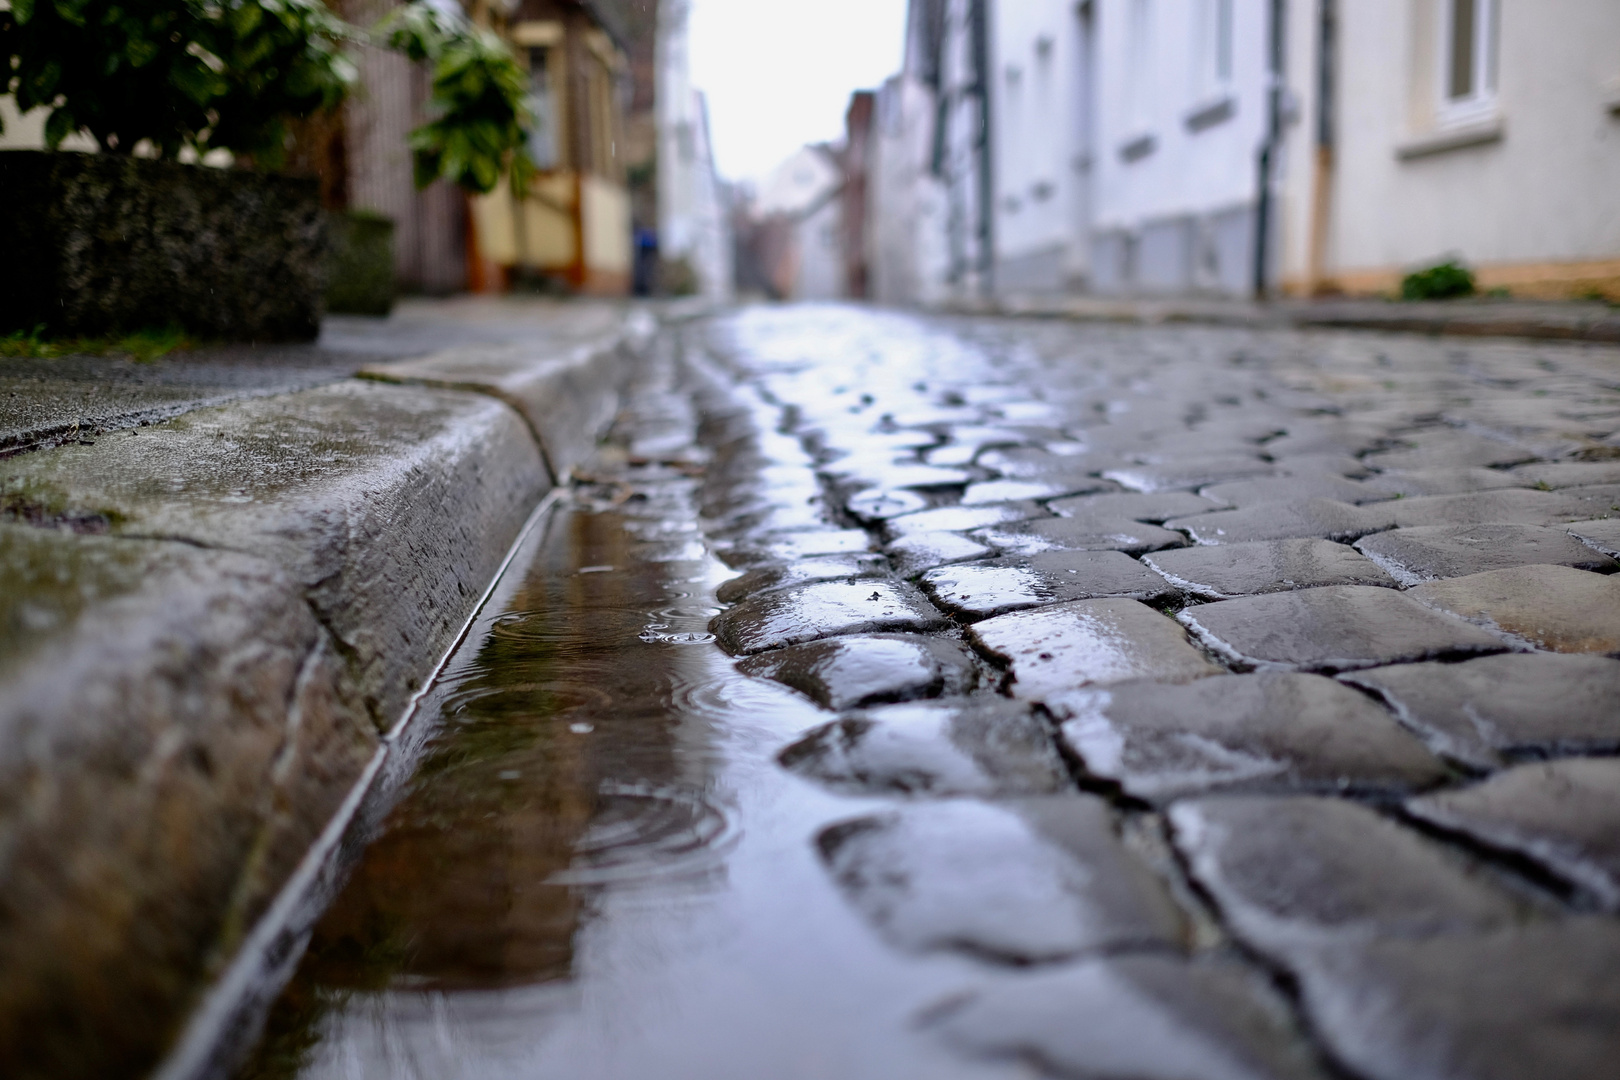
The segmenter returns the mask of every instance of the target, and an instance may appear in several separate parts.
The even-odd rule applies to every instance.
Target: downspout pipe
[[[979,124],[976,143],[979,267],[982,292],[986,298],[994,297],[994,204],[990,89],[991,85],[989,27],[989,0],[970,0],[973,60]]]
[[[1258,157],[1252,294],[1257,301],[1268,297],[1271,275],[1270,258],[1275,210],[1272,183],[1275,159],[1281,148],[1283,92],[1285,0],[1270,0],[1268,7],[1266,93],[1266,126]]]

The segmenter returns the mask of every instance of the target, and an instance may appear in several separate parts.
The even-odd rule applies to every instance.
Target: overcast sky
[[[804,143],[835,140],[841,135],[849,94],[858,89],[874,89],[901,67],[906,0],[693,0],[690,26],[692,81],[707,94],[718,170],[728,179],[757,179]]]

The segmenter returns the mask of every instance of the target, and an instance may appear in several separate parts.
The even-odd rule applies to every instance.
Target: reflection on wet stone
[[[1325,540],[1296,539],[1167,550],[1145,555],[1142,560],[1179,587],[1208,599],[1230,599],[1240,596],[1332,585],[1362,585],[1395,586],[1395,580],[1374,562],[1348,546]]]
[[[1501,930],[1492,934],[1365,942],[1317,951],[1296,965],[1306,1007],[1317,1029],[1338,1058],[1369,1080],[1526,1080],[1557,1077],[1561,1080],[1610,1080],[1620,1052],[1620,938],[1620,929],[1610,919],[1574,918],[1552,924]]]
[[[1176,840],[1198,882],[1210,894],[1235,932],[1252,946],[1284,962],[1322,945],[1384,937],[1407,938],[1482,931],[1510,924],[1522,914],[1519,903],[1446,849],[1362,806],[1340,799],[1223,797],[1177,803],[1169,812]]]
[[[1220,503],[1188,492],[1174,491],[1153,494],[1141,493],[1117,493],[1058,499],[1049,504],[1052,510],[1066,517],[1120,520],[1124,519],[1145,522],[1161,523],[1169,519],[1220,509]]]
[[[1228,600],[1186,609],[1179,618],[1215,651],[1242,663],[1271,667],[1290,667],[1329,672],[1440,657],[1506,651],[1503,640],[1461,620],[1435,612],[1410,597],[1386,588],[1363,586],[1332,586]]]
[[[1143,1080],[1319,1080],[1325,1075],[1294,1025],[1286,1004],[1262,979],[1238,965],[1207,960],[1191,963],[1171,956],[1148,954],[1086,961],[1039,970],[949,998],[924,1014],[925,1027],[966,1052],[997,1058],[1032,1060],[1053,1074],[1089,1078],[1122,1077]]]
[[[1051,516],[1035,502],[1023,501],[1012,501],[979,506],[956,506],[940,507],[889,519],[882,524],[885,535],[891,542],[915,534],[945,531],[965,531],[989,525]]]
[[[1187,542],[1180,534],[1155,525],[1122,518],[1089,517],[1047,518],[978,529],[972,535],[1004,551],[1026,554],[1051,550],[1115,550],[1135,554],[1170,547],[1180,547]]]
[[[1143,604],[1129,599],[1104,599],[1058,604],[1002,615],[973,625],[967,633],[980,648],[1009,666],[1013,679],[1010,689],[1015,696],[1029,700],[1041,700],[1090,685],[1138,679],[1183,680],[1221,673],[1188,640],[1185,632],[1174,621]]]
[[[1093,775],[1118,783],[1129,795],[1151,802],[1212,790],[1254,790],[1348,792],[1404,792],[1426,788],[1445,779],[1446,769],[1380,707],[1365,696],[1320,676],[1267,673],[1217,676],[1180,685],[1130,682],[1104,690],[1086,690],[1049,697],[1047,706],[1063,719],[1062,736]]]
[[[914,577],[923,572],[945,564],[984,557],[995,554],[990,547],[954,532],[924,532],[908,534],[884,548],[898,574],[904,577]]]
[[[907,630],[929,630],[944,627],[944,619],[913,587],[892,581],[860,581],[856,582],[825,582],[753,595],[715,618],[710,626],[723,648],[737,656],[842,634]]]
[[[1161,577],[1119,551],[1081,552],[1043,552],[1024,558],[996,560],[933,570],[924,575],[920,584],[945,609],[965,618],[978,619],[1047,603],[1102,597],[1124,597],[1149,602],[1171,599],[1176,591]]]
[[[883,635],[856,635],[837,638],[774,650],[746,658],[737,665],[744,674],[776,680],[810,697],[825,708],[840,710],[881,703],[967,692],[974,686],[975,670],[970,652],[950,639]]]
[[[1118,842],[1105,803],[1079,794],[991,804],[966,799],[914,804],[901,809],[834,824],[821,832],[816,841],[830,872],[850,902],[896,947],[909,950],[956,949],[1009,963],[1048,961],[1098,949],[1173,943],[1181,936],[1180,918],[1156,880]]]
[[[887,560],[881,555],[870,553],[822,556],[797,560],[789,563],[752,567],[740,576],[723,583],[716,589],[716,597],[722,603],[733,604],[755,593],[777,588],[819,581],[839,580],[885,576],[889,568]]]
[[[1048,725],[1026,705],[997,698],[896,705],[869,711],[818,727],[782,751],[778,759],[787,769],[839,791],[858,794],[1017,796],[1053,793],[1073,786],[1068,771],[1057,752]]]
[[[407,796],[319,933],[294,991],[320,1020],[286,1045],[326,1040],[309,1075],[775,1075],[785,1068],[861,1079],[1056,1074],[1102,1080],[1288,1080],[1353,1074],[1363,1080],[1607,1076],[1620,1053],[1614,928],[1573,912],[1620,906],[1615,761],[1529,759],[1620,751],[1620,641],[1614,565],[1620,476],[1610,461],[1620,403],[1585,352],[1332,334],[921,317],[850,308],[758,306],[670,331],[661,383],[638,383],[623,431],[556,521],[513,601],[432,698],[444,724]],[[1400,391],[1381,392],[1390,364],[1407,365]]]

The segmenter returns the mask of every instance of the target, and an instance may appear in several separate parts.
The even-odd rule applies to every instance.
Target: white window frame
[[[1497,111],[1497,59],[1501,0],[1469,0],[1474,6],[1474,23],[1471,47],[1472,88],[1466,95],[1452,96],[1454,26],[1458,0],[1439,0],[1441,7],[1438,74],[1438,120],[1441,127],[1449,127],[1479,122],[1494,117]]]

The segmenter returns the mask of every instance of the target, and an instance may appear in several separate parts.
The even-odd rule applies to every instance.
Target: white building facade
[[[767,257],[773,262],[766,272],[782,299],[809,301],[841,300],[847,295],[846,264],[843,248],[842,191],[844,176],[832,149],[818,144],[802,147],[773,169],[762,182],[752,209],[754,216],[775,234],[778,242]]]
[[[1244,296],[1266,293],[1389,292],[1410,269],[1455,256],[1477,270],[1481,286],[1548,298],[1598,291],[1620,299],[1620,4],[1613,0],[978,0],[911,0],[906,67],[886,95],[898,99],[899,134],[879,140],[869,253],[880,300],[906,292],[913,301],[1048,293]],[[940,212],[885,222],[907,199]],[[921,251],[930,245],[946,257],[932,265]]]
[[[1287,72],[1302,101],[1303,122],[1287,142],[1280,233],[1281,284],[1290,291],[1382,292],[1394,289],[1404,271],[1454,256],[1475,269],[1480,287],[1548,299],[1598,294],[1620,301],[1620,3],[1615,0],[1339,0],[1324,5],[1297,0],[1288,7]]]
[[[665,261],[684,260],[696,274],[698,293],[716,301],[729,300],[734,292],[734,248],[726,199],[714,165],[705,98],[691,83],[689,52],[690,0],[662,0],[659,6],[656,66],[658,228],[659,258]]]

